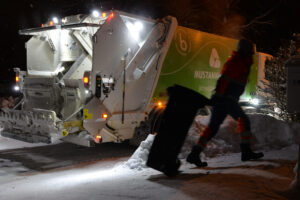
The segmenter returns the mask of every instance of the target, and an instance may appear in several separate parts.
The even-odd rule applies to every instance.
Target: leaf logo
[[[215,68],[220,68],[221,64],[221,63],[217,50],[214,48],[212,48],[212,50],[209,62],[210,67]]]

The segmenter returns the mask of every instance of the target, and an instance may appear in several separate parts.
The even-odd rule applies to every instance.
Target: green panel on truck
[[[230,55],[232,50],[235,50],[238,40],[207,33],[179,26],[178,26],[175,33],[161,70],[160,76],[152,100],[156,101],[159,99],[166,100],[167,96],[166,93],[166,88],[175,84],[178,84],[194,90],[204,95],[209,98],[211,96],[221,69],[226,60]],[[247,99],[251,98],[251,94],[256,91],[257,77],[257,61],[256,56],[253,56],[254,62],[251,69],[248,85],[242,97],[243,99]]]

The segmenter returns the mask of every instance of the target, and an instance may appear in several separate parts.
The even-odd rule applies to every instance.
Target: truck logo
[[[221,62],[217,51],[216,48],[212,48],[212,50],[209,62],[210,67],[215,68],[220,68],[221,64]]]
[[[182,29],[178,29],[175,34],[175,45],[178,53],[183,56],[187,56],[188,54],[191,50],[191,41],[189,41],[187,33],[183,30]]]

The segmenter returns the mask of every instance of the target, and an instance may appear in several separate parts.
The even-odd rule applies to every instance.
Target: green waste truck
[[[167,100],[166,88],[175,84],[184,86],[210,97],[222,66],[232,51],[236,48],[237,40],[178,26],[176,18],[168,16],[160,20],[154,20],[119,11],[109,11],[95,16],[91,15],[76,15],[48,21],[40,27],[18,31],[22,35],[30,35],[30,39],[26,42],[27,64],[25,72],[16,67],[16,87],[22,95],[22,100],[12,109],[2,109],[0,115],[1,135],[29,142],[40,142],[49,143],[60,140],[90,147],[96,143],[107,142],[121,142],[128,139],[137,144],[148,134],[154,132],[158,121]],[[254,59],[254,64],[251,71],[250,80],[242,99],[246,101],[253,99],[258,81],[263,77],[263,63],[267,55],[256,52]]]

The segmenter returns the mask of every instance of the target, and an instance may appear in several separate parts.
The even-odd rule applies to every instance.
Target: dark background
[[[82,13],[89,14],[93,9],[106,10],[116,9],[156,19],[167,15],[171,15],[177,18],[179,25],[225,36],[236,38],[246,37],[256,43],[258,51],[269,53],[275,55],[281,45],[285,45],[292,38],[294,33],[300,32],[300,3],[296,0],[101,0],[74,0],[70,1],[56,0],[11,0],[4,3],[2,1],[0,15],[1,19],[0,58],[0,74],[1,92],[11,89],[3,85],[10,85],[14,80],[14,73],[12,68],[17,67],[25,70],[26,60],[25,42],[30,38],[18,35],[18,30],[26,28],[39,27],[54,16],[64,16]]]

